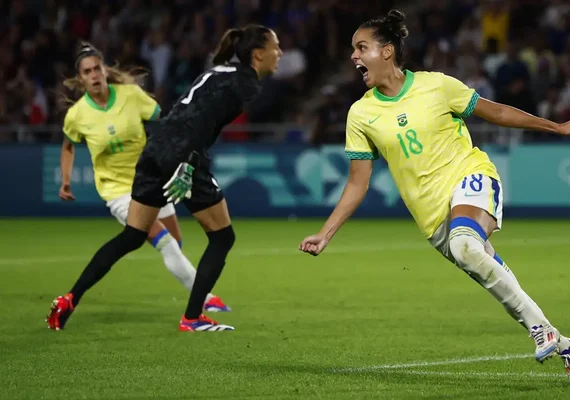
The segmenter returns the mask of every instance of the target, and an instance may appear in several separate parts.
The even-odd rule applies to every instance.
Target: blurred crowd
[[[143,67],[149,72],[143,86],[154,94],[166,112],[197,76],[211,64],[211,55],[216,43],[227,28],[257,22],[270,26],[278,33],[284,53],[277,74],[265,80],[263,94],[252,111],[234,121],[233,132],[224,135],[225,140],[263,140],[277,133],[272,129],[234,129],[244,124],[288,123],[308,128],[287,128],[279,135],[279,140],[300,140],[315,143],[342,143],[344,139],[344,123],[349,106],[361,96],[366,88],[350,60],[352,34],[360,23],[396,7],[404,11],[410,33],[405,46],[406,69],[440,71],[458,78],[476,89],[483,96],[558,122],[570,120],[570,2],[563,0],[412,0],[369,2],[361,0],[77,0],[0,0],[0,127],[0,141],[60,141],[62,134],[58,130],[22,135],[8,126],[27,125],[41,132],[41,126],[61,123],[65,110],[57,100],[57,94],[62,92],[62,78],[73,75],[73,54],[77,40],[88,40],[103,51],[109,64],[119,64],[122,68]],[[529,132],[521,136],[520,140],[549,140],[550,137]],[[485,141],[502,141],[500,133],[484,137]]]
[[[406,22],[411,35],[406,40],[405,57],[407,69],[439,71],[458,78],[478,91],[483,97],[516,107],[530,113],[558,122],[570,121],[570,0],[427,0],[420,2],[408,2],[402,9],[406,11]],[[317,128],[311,140],[318,143],[343,142],[342,122],[350,105],[360,97],[362,89],[360,73],[348,64],[344,73],[335,77],[335,81],[342,84],[332,84],[324,87]],[[485,124],[478,118],[472,116],[467,122],[476,144],[491,143],[509,144],[514,142],[566,140],[557,136],[501,129]]]

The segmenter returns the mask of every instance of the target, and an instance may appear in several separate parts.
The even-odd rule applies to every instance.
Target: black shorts
[[[175,154],[176,150],[169,151],[163,147],[168,145],[149,140],[137,164],[131,197],[136,201],[144,205],[159,208],[164,207],[167,203],[163,187],[170,179],[180,163],[186,161],[189,154],[184,157]],[[191,213],[195,213],[216,205],[225,198],[210,170],[210,159],[205,155],[200,157],[200,161],[193,174],[192,198],[183,200],[184,204]]]

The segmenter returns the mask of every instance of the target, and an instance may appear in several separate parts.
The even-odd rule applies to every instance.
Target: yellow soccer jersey
[[[92,159],[96,188],[102,199],[108,201],[126,194],[130,193],[134,177],[136,164],[146,143],[146,136],[143,126],[143,120],[151,120],[157,118],[160,112],[160,108],[156,101],[136,85],[118,85],[109,85],[110,94],[107,107],[103,108],[94,102],[87,93],[68,110],[65,118],[63,130],[68,140],[74,143],[86,142]]]
[[[375,88],[370,90],[359,100],[352,105],[347,118],[346,137],[346,155],[352,160],[375,159],[381,154],[386,161],[403,200],[424,235],[429,238],[448,215],[452,191],[464,176],[478,172],[499,180],[497,170],[486,154],[472,145],[470,135],[462,117],[471,115],[479,97],[477,93],[456,79],[441,73],[429,72],[406,72],[405,82],[399,94],[394,97],[386,97]]]

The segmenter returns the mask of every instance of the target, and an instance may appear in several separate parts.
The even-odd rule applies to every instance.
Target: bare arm
[[[316,256],[321,253],[332,238],[345,222],[356,210],[366,195],[369,185],[372,169],[372,160],[352,160],[350,163],[350,171],[348,180],[342,195],[334,210],[323,226],[321,230],[318,234],[305,238],[298,249]]]
[[[74,157],[74,144],[65,137],[62,146],[61,154],[60,159],[60,166],[62,182],[62,185],[60,189],[59,196],[64,200],[74,200],[74,197],[70,189],[71,176],[72,172]]]
[[[334,210],[322,228],[320,233],[324,235],[327,241],[331,239],[346,221],[356,210],[364,198],[369,187],[369,182],[372,170],[372,160],[351,160],[349,176],[347,183],[341,197]]]
[[[563,125],[555,123],[549,120],[535,116],[513,107],[494,102],[480,97],[475,107],[473,114],[478,116],[485,120],[500,126],[525,129],[553,133],[564,134]]]

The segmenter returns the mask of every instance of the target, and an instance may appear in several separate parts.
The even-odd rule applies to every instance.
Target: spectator
[[[170,64],[173,51],[171,45],[167,40],[165,32],[159,29],[156,29],[149,32],[148,36],[143,41],[141,52],[141,56],[150,63],[152,72],[153,83],[159,103],[163,104],[166,98],[165,88],[168,70]]]
[[[556,85],[551,85],[547,92],[547,97],[543,100],[542,100],[538,106],[538,111],[537,115],[543,118],[551,120],[558,123],[565,122],[563,115],[565,110],[564,104],[560,101],[560,88]]]
[[[461,80],[465,80],[467,77],[472,76],[480,69],[480,58],[479,54],[478,49],[475,44],[471,41],[466,41],[458,47],[456,60],[455,61],[457,69],[457,73],[456,77]]]
[[[70,27],[71,34],[78,39],[84,40],[88,39],[91,31],[90,22],[85,12],[80,5],[75,5],[71,10],[69,19]]]
[[[483,48],[483,40],[481,26],[479,22],[474,15],[470,15],[464,22],[461,27],[458,33],[456,38],[457,46],[459,47],[466,46],[468,42],[472,45],[468,47],[473,47],[479,53]]]
[[[466,85],[475,89],[480,96],[493,101],[495,100],[495,94],[493,86],[485,69],[480,67],[474,71],[472,75],[468,76],[465,81]]]
[[[203,59],[196,53],[192,47],[190,39],[185,39],[180,45],[177,50],[177,52],[169,67],[168,78],[167,84],[169,89],[170,95],[169,102],[172,103],[186,92],[196,77],[202,73],[203,69]]]
[[[91,32],[91,38],[93,45],[100,49],[105,54],[113,51],[118,46],[119,32],[119,25],[117,17],[111,16],[111,9],[108,4],[104,4],[99,8],[99,13],[92,25]]]
[[[149,24],[150,16],[149,10],[144,5],[142,0],[127,0],[125,7],[117,14],[117,20],[120,31],[124,33],[136,31],[139,27],[145,27]]]
[[[562,65],[562,69],[563,85],[561,90],[560,99],[562,110],[563,115],[566,120],[570,120],[570,64],[566,63]]]
[[[58,4],[58,1],[54,0],[46,0],[42,14],[40,16],[40,25],[41,29],[50,30],[60,32],[64,30],[68,15],[67,14],[67,10],[62,4]]]
[[[502,51],[506,50],[508,41],[509,21],[509,8],[508,3],[503,0],[484,0],[483,2],[481,20],[482,35],[483,43],[488,44],[488,39],[495,39],[498,45],[498,49]]]
[[[493,39],[489,39],[486,44],[485,47],[487,50],[483,52],[483,56],[482,65],[486,73],[490,78],[491,80],[495,81],[497,73],[498,68],[506,61],[506,53],[499,51],[498,44],[497,40]]]
[[[526,64],[521,61],[518,55],[518,45],[514,43],[509,43],[507,46],[507,59],[498,67],[495,79],[495,89],[498,101],[504,103],[514,105],[503,100],[504,96],[509,97],[514,87],[520,87],[520,84],[524,84],[525,88],[530,83],[530,74]]]
[[[317,111],[317,123],[311,138],[311,144],[318,145],[332,143],[341,143],[345,137],[344,127],[346,118],[346,104],[342,95],[334,85],[329,85],[323,88],[323,93],[326,97],[326,102]]]
[[[301,90],[304,82],[303,78],[306,71],[306,58],[303,52],[296,44],[294,40],[294,36],[290,32],[286,31],[279,34],[281,48],[283,52],[280,60],[278,69],[274,75],[273,78],[281,82],[284,86],[288,93]]]
[[[555,56],[551,50],[547,46],[547,42],[545,34],[543,31],[538,30],[526,36],[528,38],[524,41],[524,45],[520,52],[519,57],[526,65],[531,75],[537,74],[539,61],[551,67],[546,71],[550,79],[554,79],[556,74],[556,61]]]
[[[139,69],[143,69],[145,73],[144,79],[139,84],[144,87],[145,91],[154,92],[154,82],[152,74],[152,69],[150,63],[144,59],[139,54],[136,42],[132,37],[123,42],[123,45],[116,60],[121,66],[127,70]]]
[[[549,5],[546,9],[541,19],[541,26],[548,29],[563,30],[565,29],[566,21],[567,17],[570,16],[570,5],[567,1],[561,0],[550,0]]]

